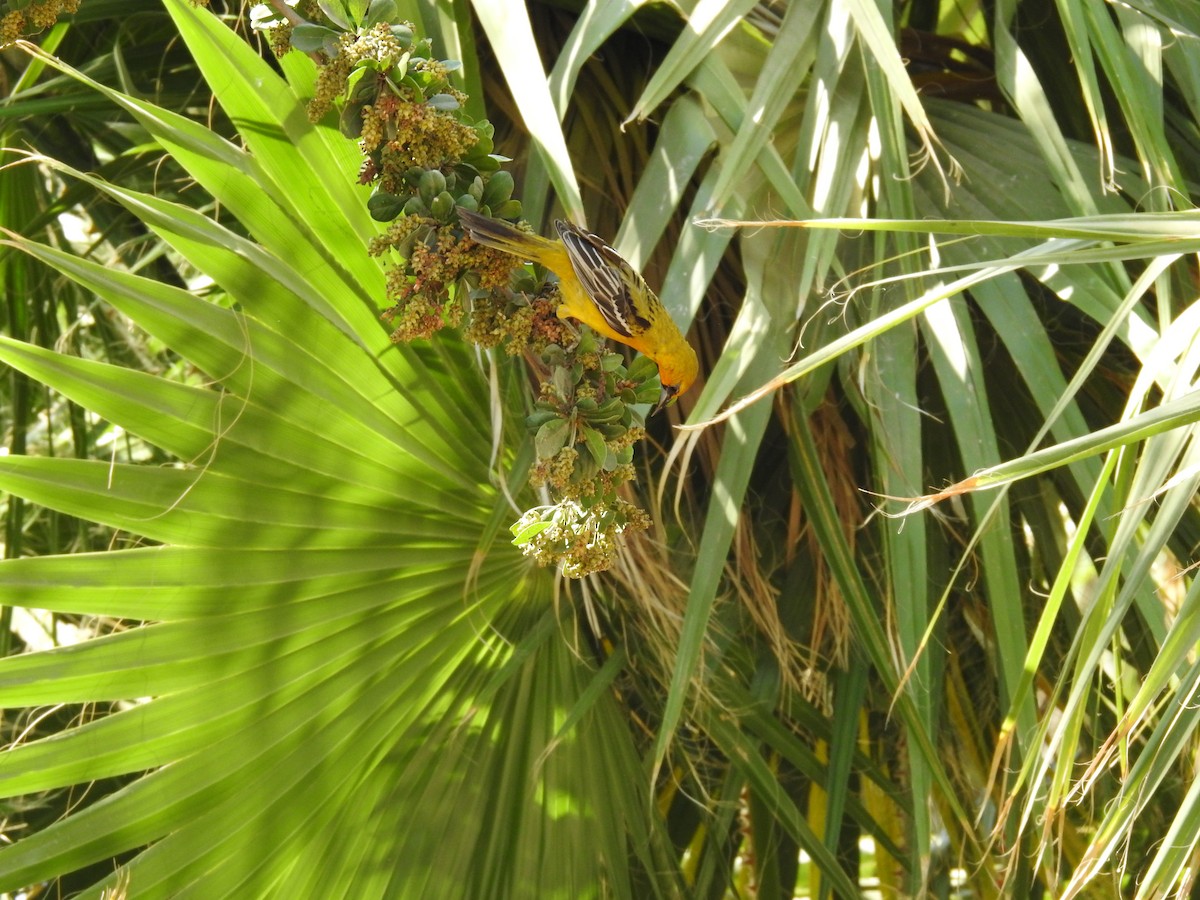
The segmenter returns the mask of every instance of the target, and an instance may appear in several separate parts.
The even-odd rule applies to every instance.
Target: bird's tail
[[[546,263],[547,253],[555,249],[555,243],[537,235],[519,230],[507,222],[483,216],[473,211],[459,207],[457,212],[466,232],[471,239],[482,245],[505,252],[525,260],[533,260]]]

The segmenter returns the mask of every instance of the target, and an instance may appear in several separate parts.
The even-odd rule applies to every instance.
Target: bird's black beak
[[[663,385],[658,402],[651,411],[651,415],[656,414],[669,405],[675,400],[679,389],[676,385]]]

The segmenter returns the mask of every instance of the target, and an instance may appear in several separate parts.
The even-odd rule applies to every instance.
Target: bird
[[[699,367],[696,353],[641,275],[603,239],[565,220],[555,220],[558,241],[516,229],[512,224],[460,207],[457,213],[467,235],[477,243],[528,261],[536,261],[558,277],[562,299],[556,314],[561,318],[572,317],[606,337],[636,349],[658,364],[662,392],[652,414],[675,402],[695,382]]]

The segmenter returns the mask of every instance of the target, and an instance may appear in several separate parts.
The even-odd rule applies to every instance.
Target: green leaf
[[[511,174],[505,171],[500,171],[495,173],[488,179],[486,184],[481,186],[480,200],[483,204],[493,207],[497,207],[508,201],[511,197],[514,189],[515,183]]]
[[[365,30],[381,23],[391,23],[396,22],[400,15],[395,0],[370,0],[367,12],[362,22],[362,26]]]
[[[344,31],[354,31],[359,17],[355,16],[353,10],[361,7],[365,10],[366,4],[361,0],[318,0],[318,5],[322,13],[336,26]]]
[[[298,51],[307,53],[316,52],[332,52],[338,43],[339,33],[323,26],[310,23],[301,23],[292,29],[291,42],[293,47]]]
[[[526,544],[534,537],[552,526],[552,522],[548,520],[540,520],[524,526],[518,524],[512,526],[512,532],[514,536],[512,542],[514,545],[519,546]]]
[[[434,109],[445,112],[450,112],[459,109],[461,105],[459,100],[453,95],[444,93],[440,93],[429,97],[426,103]]]
[[[535,445],[539,459],[548,459],[554,456],[565,447],[570,437],[571,425],[567,419],[556,418],[539,427],[535,439]]]
[[[392,221],[400,215],[408,201],[389,193],[378,191],[368,199],[367,206],[373,219],[382,222]]]
[[[603,468],[609,451],[606,446],[604,436],[593,428],[584,426],[581,430],[587,449],[596,465]]]

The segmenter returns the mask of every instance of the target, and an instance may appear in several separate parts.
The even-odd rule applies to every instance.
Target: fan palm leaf
[[[587,689],[591,677],[557,636],[547,577],[526,568],[515,551],[488,552],[512,514],[492,467],[492,407],[476,356],[451,340],[420,348],[393,348],[375,312],[384,273],[362,248],[375,231],[341,141],[306,123],[302,98],[209,14],[172,2],[168,7],[245,141],[244,149],[169,111],[91,83],[134,116],[238,222],[236,230],[187,206],[60,167],[65,176],[89,182],[145,222],[181,260],[212,279],[220,302],[11,235],[8,241],[101,297],[204,373],[207,383],[186,384],[5,340],[4,362],[182,460],[170,466],[5,456],[2,486],[28,499],[118,528],[134,546],[102,554],[9,561],[1,577],[15,603],[66,613],[119,616],[146,624],[80,645],[12,659],[0,691],[8,708],[67,703],[105,706],[87,721],[48,740],[20,743],[5,756],[4,785],[14,796],[146,772],[0,853],[0,880],[11,890],[136,851],[119,884],[140,896],[260,894],[299,884],[332,896],[411,891],[428,878],[423,896],[457,896],[472,877],[494,896],[536,884],[579,897],[608,880],[630,893],[635,880],[660,892],[662,846],[640,816],[632,826],[640,864],[630,865],[626,829],[613,825],[600,836],[586,822],[618,823],[620,805],[645,806],[629,734],[608,693]],[[469,772],[490,755],[498,777],[521,772],[501,796],[481,792]],[[563,740],[555,716],[514,719],[531,697],[537,710],[576,709],[571,740]],[[533,816],[541,827],[500,833],[461,823]],[[472,852],[490,861],[472,874],[437,864]],[[536,849],[545,842],[577,850],[548,860]],[[389,863],[398,841],[410,854],[411,869]],[[551,651],[513,657],[512,645],[532,633],[526,647]],[[328,866],[329,834],[338,833],[339,865]],[[297,172],[313,173],[310,186],[295,190]]]

